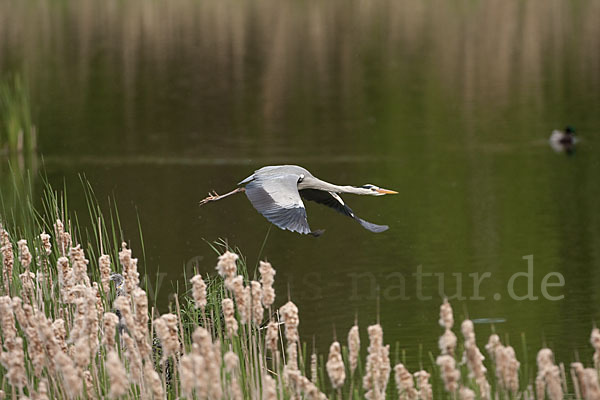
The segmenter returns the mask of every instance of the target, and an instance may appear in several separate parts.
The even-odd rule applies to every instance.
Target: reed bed
[[[41,399],[59,398],[74,399],[122,398],[165,399],[186,398],[209,399],[376,399],[395,398],[408,400],[440,398],[463,399],[560,399],[565,398],[600,399],[598,368],[600,361],[600,330],[592,330],[589,368],[578,362],[568,367],[556,362],[550,349],[540,349],[537,358],[537,375],[533,381],[521,373],[515,350],[496,334],[491,335],[484,349],[487,359],[477,345],[474,325],[468,318],[460,324],[461,342],[455,333],[453,309],[446,299],[440,307],[440,326],[439,355],[423,370],[411,371],[396,358],[393,363],[382,326],[377,323],[366,327],[367,336],[361,338],[361,328],[356,323],[343,338],[332,338],[328,355],[311,354],[309,358],[298,329],[301,313],[292,300],[282,301],[272,289],[277,270],[267,261],[260,263],[258,278],[250,279],[245,260],[229,248],[217,246],[216,273],[190,277],[184,295],[176,296],[174,308],[162,314],[152,306],[143,285],[134,252],[126,242],[121,242],[118,218],[104,218],[93,198],[89,197],[92,228],[88,230],[79,225],[79,218],[69,219],[64,198],[47,189],[43,211],[28,210],[9,224],[5,218],[0,226],[0,323],[2,347],[0,357],[0,398]]]

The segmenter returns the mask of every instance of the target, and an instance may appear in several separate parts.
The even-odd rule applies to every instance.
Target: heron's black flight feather
[[[301,197],[307,200],[316,202],[330,207],[339,212],[356,220],[362,226],[371,232],[378,233],[385,231],[389,228],[387,225],[378,225],[364,220],[358,217],[353,211],[353,210],[343,203],[339,195],[316,189],[304,189],[299,191]]]

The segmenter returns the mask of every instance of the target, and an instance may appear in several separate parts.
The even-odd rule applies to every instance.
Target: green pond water
[[[42,194],[42,170],[55,187],[68,186],[71,209],[87,212],[78,174],[85,174],[104,206],[112,195],[117,201],[125,235],[141,258],[137,220],[140,216],[147,259],[140,268],[153,276],[160,270],[159,284],[148,289],[164,311],[178,282],[197,265],[202,273],[215,273],[216,256],[206,243],[222,238],[241,249],[251,265],[264,256],[276,267],[277,305],[287,300],[287,291],[299,307],[303,339],[326,351],[335,331],[343,338],[357,315],[366,342],[366,325],[381,320],[386,342],[397,343],[411,369],[430,365],[429,352],[437,353],[439,305],[444,294],[451,297],[457,321],[472,317],[482,346],[493,329],[512,344],[531,375],[535,353],[542,345],[552,346],[560,360],[591,362],[590,331],[600,316],[600,51],[600,1],[413,1],[407,0],[293,1],[42,1],[0,1],[0,78],[17,73],[28,82],[34,119],[39,133],[37,158],[0,163],[2,190],[10,194],[10,171],[33,176],[34,194]],[[338,184],[374,184],[399,191],[400,195],[380,197],[343,196],[361,218],[391,227],[386,233],[372,234],[350,219],[314,203],[306,204],[312,229],[327,229],[319,239],[272,228],[242,194],[199,208],[198,202],[209,190],[228,191],[259,167],[276,164],[301,164],[319,178]],[[552,130],[573,124],[580,140],[573,155],[553,152],[547,140]],[[523,354],[521,333],[526,336],[528,357]]]

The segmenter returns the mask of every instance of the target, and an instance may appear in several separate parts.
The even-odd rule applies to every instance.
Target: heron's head
[[[365,189],[365,194],[376,196],[380,196],[388,194],[398,194],[398,192],[392,190],[384,189],[374,185],[370,184],[365,184],[360,188]]]

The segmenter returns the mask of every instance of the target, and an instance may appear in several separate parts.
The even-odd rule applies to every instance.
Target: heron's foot
[[[223,197],[221,196],[219,196],[217,192],[213,190],[213,191],[208,193],[208,197],[207,197],[203,199],[199,202],[199,205],[203,205],[209,202],[218,200]]]

